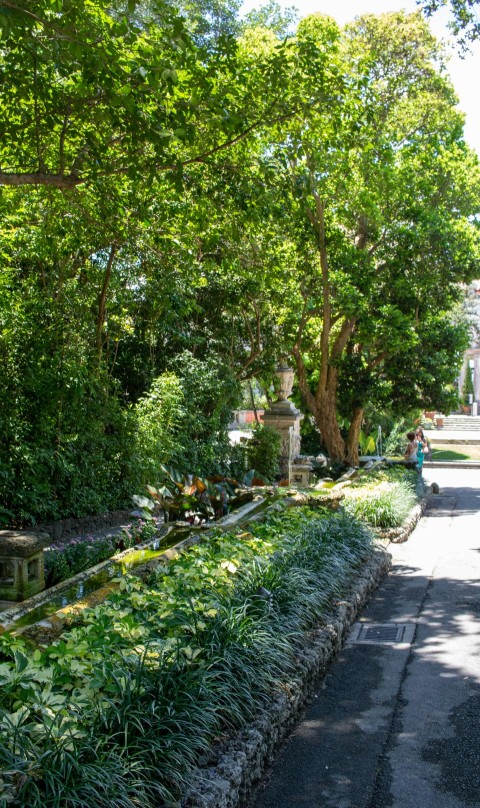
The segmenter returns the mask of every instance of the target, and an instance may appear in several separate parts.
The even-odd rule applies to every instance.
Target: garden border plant
[[[159,525],[155,522],[147,522],[140,519],[123,528],[119,532],[99,537],[91,535],[84,537],[73,537],[60,542],[53,543],[45,549],[45,577],[47,588],[56,585],[109,559],[113,559],[117,554],[149,540],[159,531]]]
[[[364,477],[353,481],[346,493],[344,504],[345,509],[355,518],[360,519],[372,527],[381,529],[398,528],[402,525],[423,494],[423,483],[417,473],[399,465],[388,467],[378,467],[371,472],[368,479]]]
[[[95,806],[133,806],[140,798],[144,805],[174,805],[194,784],[196,767],[219,736],[231,736],[256,719],[264,721],[274,702],[285,692],[286,681],[299,683],[298,660],[305,652],[305,639],[326,617],[334,602],[345,596],[360,568],[375,557],[371,531],[345,513],[329,514],[321,506],[321,499],[311,499],[319,510],[302,507],[283,511],[290,498],[270,507],[266,522],[252,522],[247,530],[235,534],[213,529],[208,543],[200,543],[169,563],[145,574],[145,580],[129,576],[118,582],[118,590],[104,603],[84,612],[58,641],[27,656],[28,643],[17,637],[0,639],[3,661],[0,665],[0,723],[5,743],[0,754],[6,777],[0,785],[0,795],[20,806],[89,805],[100,769],[103,773],[103,791],[94,798]],[[378,570],[386,571],[386,554],[379,554]],[[339,647],[341,630],[332,647]],[[38,776],[40,758],[44,772]]]
[[[132,576],[122,580],[109,601],[91,610],[57,642],[45,649],[38,648],[29,660],[22,638],[1,639],[5,662],[0,667],[3,736],[2,763],[8,774],[3,791],[30,808],[60,804],[88,804],[101,760],[103,791],[95,799],[96,806],[131,805],[140,798],[147,807],[161,800],[173,805],[178,796],[177,787],[188,783],[188,773],[216,735],[234,730],[253,717],[256,704],[261,712],[267,708],[272,692],[278,692],[285,672],[292,671],[301,638],[333,599],[338,597],[358,566],[372,554],[371,536],[364,527],[343,515],[332,516],[299,508],[280,515],[274,512],[266,524],[255,523],[251,533],[234,536],[216,531],[208,544],[197,545],[185,556],[152,574],[146,583]],[[35,774],[41,756],[43,777]],[[105,659],[104,647],[110,647],[110,657]]]

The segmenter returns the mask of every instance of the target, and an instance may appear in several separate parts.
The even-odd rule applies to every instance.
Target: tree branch
[[[367,368],[368,370],[372,370],[380,364],[387,358],[388,354],[388,352],[384,351],[379,354],[376,358],[372,360],[367,364]]]
[[[299,388],[302,396],[310,412],[315,416],[317,412],[317,401],[311,391],[308,383],[305,365],[303,359],[299,345],[296,343],[293,347],[292,352],[296,363]]]
[[[26,173],[6,172],[0,171],[0,185],[8,186],[39,185],[51,187],[66,190],[73,189],[86,181],[73,174],[68,175],[48,173],[39,171],[35,172]]]
[[[357,321],[356,318],[351,318],[344,321],[341,327],[340,332],[336,338],[332,347],[331,354],[331,358],[338,358],[342,353],[350,337],[354,330]]]

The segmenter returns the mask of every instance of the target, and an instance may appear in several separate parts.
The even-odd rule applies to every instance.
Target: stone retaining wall
[[[247,728],[214,747],[198,768],[193,778],[191,786],[181,802],[181,808],[242,808],[260,781],[280,744],[287,736],[299,718],[305,706],[339,652],[353,623],[391,566],[391,557],[385,548],[378,546],[374,557],[355,578],[345,599],[337,603],[334,611],[325,617],[322,626],[306,635],[297,662],[297,678],[285,682],[284,693],[275,699],[268,712],[260,717]],[[431,493],[424,490],[422,499],[413,509],[404,524],[391,535],[381,536],[384,540],[397,542],[406,541],[427,508]]]
[[[428,505],[431,496],[427,495],[416,505],[415,505],[408,517],[403,524],[403,525],[397,528],[383,529],[375,529],[375,533],[379,538],[386,539],[391,542],[396,543],[402,543],[406,541],[413,530],[416,526]]]
[[[297,661],[297,677],[285,682],[284,692],[276,698],[267,714],[262,715],[249,727],[212,749],[209,759],[205,759],[194,776],[191,787],[181,803],[182,808],[240,808],[261,778],[267,766],[272,760],[278,746],[290,731],[299,717],[303,708],[340,650],[349,630],[359,613],[390,567],[392,557],[382,548],[378,548],[373,559],[366,565],[353,582],[349,596],[337,603],[333,612],[325,616],[323,625],[305,636]]]

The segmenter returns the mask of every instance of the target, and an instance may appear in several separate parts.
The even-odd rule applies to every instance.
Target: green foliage
[[[229,452],[228,464],[229,476],[242,482],[248,470],[247,447],[244,443],[236,443],[231,446]]]
[[[148,494],[151,499],[135,495],[133,499],[135,504],[140,508],[138,515],[147,519],[153,519],[152,514],[156,508],[162,509],[164,513],[166,522],[175,519],[186,520],[196,524],[202,522],[220,518],[241,502],[245,502],[245,495],[237,491],[238,483],[233,479],[219,476],[209,479],[202,478],[191,474],[184,475],[171,466],[161,466],[157,486],[147,485]]]
[[[470,404],[474,393],[474,386],[473,382],[472,373],[469,367],[467,365],[465,372],[465,377],[462,389],[462,403],[466,406]]]
[[[257,425],[253,431],[253,435],[247,445],[247,460],[249,468],[253,469],[260,475],[267,479],[265,480],[274,481],[279,472],[279,458],[281,442],[281,437],[277,430],[267,426],[261,425]]]
[[[390,528],[401,526],[418,500],[415,486],[416,480],[404,476],[400,479],[387,479],[372,490],[371,486],[349,490],[344,501],[345,510],[354,518],[365,522],[373,527]]]
[[[359,445],[360,451],[362,455],[370,455],[375,454],[376,450],[376,434],[374,433],[367,435],[361,429],[359,436]]]
[[[138,477],[136,484],[141,487],[151,480],[157,480],[162,469],[162,464],[170,460],[174,452],[179,453],[183,450],[179,438],[176,433],[180,424],[185,417],[184,402],[184,392],[179,378],[174,373],[165,373],[154,380],[147,394],[134,405],[134,418],[136,426],[136,442],[135,451],[136,473]]]
[[[301,454],[313,456],[316,456],[323,451],[323,446],[321,440],[321,436],[313,418],[311,415],[306,415],[302,420],[300,428],[301,440]],[[300,402],[294,402],[300,407]]]
[[[122,530],[119,533],[96,539],[92,537],[75,538],[65,542],[58,543],[45,550],[45,578],[47,587],[50,587],[92,567],[101,562],[110,558],[118,552],[128,549],[141,542],[147,541],[156,531],[156,525],[139,521]]]
[[[351,578],[372,551],[370,535],[362,526],[341,515],[327,516],[323,511],[300,510],[271,516],[265,524],[253,524],[252,533],[212,535],[208,543],[195,546],[164,568],[159,567],[147,583],[133,577],[122,579],[118,591],[106,602],[84,612],[83,618],[52,645],[29,652],[20,638],[1,638],[0,700],[2,799],[11,794],[20,808],[41,808],[58,803],[94,804],[103,808],[116,803],[132,808],[140,801],[147,808],[160,804],[174,805],[188,781],[189,772],[214,738],[238,728],[284,690],[283,679],[293,671],[303,632],[318,624],[319,616],[341,597]]]
[[[453,20],[450,26],[455,34],[458,38],[461,46],[468,49],[470,42],[477,40],[480,36],[480,23],[478,17],[478,12],[475,8],[478,4],[478,0],[420,0],[421,5],[428,16],[442,7],[448,6],[453,16]]]
[[[0,391],[0,429],[2,436],[0,447],[0,523],[30,523],[74,515],[81,515],[111,510],[124,503],[128,494],[127,460],[132,433],[130,420],[115,397],[108,394],[108,384],[102,376],[90,376],[78,357],[65,357],[54,349],[47,364],[42,354],[44,347],[40,340],[23,348],[23,357]],[[18,351],[21,346],[9,344]]]
[[[403,418],[393,424],[384,442],[384,454],[387,456],[396,456],[404,454],[408,440],[406,437],[407,432],[412,429],[412,420]]]
[[[198,475],[206,476],[227,471],[230,446],[227,427],[231,420],[232,411],[238,403],[241,393],[239,384],[230,367],[216,354],[201,359],[197,358],[188,350],[176,357],[173,366],[178,376],[183,393],[183,414],[174,433],[175,446],[169,460],[172,464],[186,474],[190,473],[193,468]]]
[[[257,8],[253,9],[245,15],[243,23],[245,27],[264,27],[271,31],[274,31],[278,37],[283,38],[293,33],[292,29],[293,25],[298,19],[298,13],[296,7],[292,6],[283,8],[274,0],[269,0],[265,4],[261,5]]]
[[[344,436],[336,419],[337,413],[356,424],[366,403],[409,411],[434,398],[437,407],[451,408],[461,335],[448,316],[461,284],[478,265],[479,250],[478,231],[474,222],[479,203],[479,177],[477,156],[463,147],[453,92],[445,73],[439,66],[439,47],[419,14],[394,13],[359,17],[341,33],[319,16],[312,15],[300,24],[294,46],[310,55],[303,77],[307,84],[311,70],[324,71],[324,97],[307,121],[299,115],[274,149],[278,197],[282,202],[281,226],[292,242],[295,270],[286,294],[285,319],[294,350],[304,404],[315,418],[331,457],[356,462],[358,430]],[[340,92],[341,106],[327,93],[333,85]],[[444,185],[445,170],[450,180]]]
[[[453,379],[461,349],[458,329],[446,314],[454,303],[458,282],[478,275],[478,160],[465,146],[453,91],[438,64],[438,47],[418,15],[395,14],[362,18],[342,31],[332,19],[316,14],[300,22],[296,34],[280,42],[292,17],[272,3],[254,11],[245,26],[236,18],[238,0],[155,2],[28,0],[1,5],[2,53],[0,92],[2,105],[0,283],[0,524],[24,524],[109,510],[125,504],[166,462],[204,477],[242,467],[241,450],[230,448],[226,427],[238,400],[238,384],[256,377],[268,388],[278,354],[296,346],[304,397],[334,458],[344,461],[346,435],[335,428],[336,412],[352,421],[352,410],[374,400],[385,411],[407,412],[428,401],[446,412],[454,403]]]

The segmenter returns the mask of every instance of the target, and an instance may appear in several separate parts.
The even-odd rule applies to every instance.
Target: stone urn
[[[287,366],[279,366],[275,372],[278,379],[279,380],[278,401],[285,401],[289,399],[293,388],[294,374],[294,370]]]

